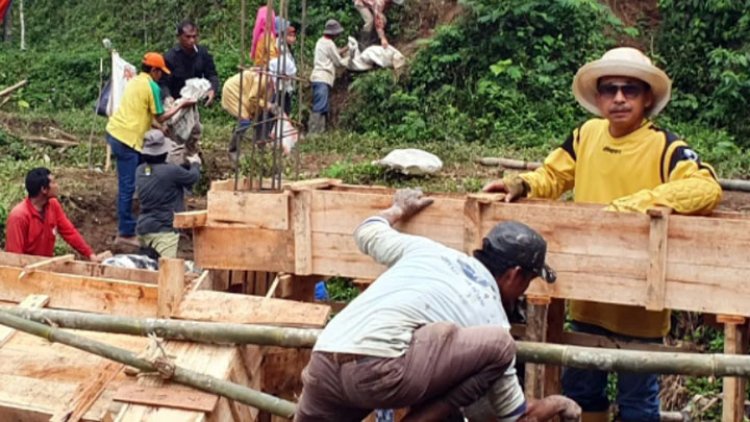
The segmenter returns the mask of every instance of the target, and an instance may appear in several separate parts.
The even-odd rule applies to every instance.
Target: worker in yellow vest
[[[663,206],[682,214],[709,214],[721,200],[722,191],[713,168],[700,160],[698,154],[680,137],[658,127],[651,121],[667,104],[671,95],[671,79],[640,51],[632,48],[615,48],[605,53],[602,58],[585,65],[578,70],[573,82],[573,94],[582,107],[600,117],[589,120],[574,130],[566,140],[546,158],[543,166],[535,171],[505,178],[484,186],[486,192],[505,192],[507,202],[523,197],[542,198],[558,198],[565,192],[574,188],[574,202],[606,204],[608,210],[624,212],[646,212],[650,207]],[[573,330],[631,340],[660,342],[670,329],[670,311],[652,312],[640,307],[577,301],[570,301],[570,308]],[[621,421],[659,422],[659,387],[657,374],[619,373],[617,400]],[[607,372],[567,368],[563,376],[563,393],[575,400],[584,409],[583,421],[608,421]]]

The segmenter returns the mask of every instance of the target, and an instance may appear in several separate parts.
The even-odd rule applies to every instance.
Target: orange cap
[[[160,69],[167,74],[171,74],[170,70],[167,67],[164,59],[162,55],[158,53],[152,52],[148,52],[143,56],[142,64],[156,68]]]

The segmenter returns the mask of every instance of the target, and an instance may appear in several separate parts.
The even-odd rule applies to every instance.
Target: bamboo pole
[[[10,94],[23,87],[28,83],[27,79],[23,79],[15,84],[6,88],[1,91],[0,92],[0,97],[4,97]]]
[[[16,309],[2,311],[8,314],[47,323],[53,323],[66,328],[145,336],[150,332],[166,339],[221,344],[245,344],[272,345],[284,347],[312,347],[322,330],[294,328],[152,319],[139,319],[107,315],[98,315],[79,312],[39,309]],[[750,356],[740,355],[708,354],[622,350],[528,342],[517,342],[517,357],[520,361],[610,371],[726,377],[750,377]]]
[[[534,170],[542,166],[542,162],[535,162],[518,160],[498,157],[482,157],[474,160],[481,165],[490,167],[499,166],[507,169],[520,170]],[[750,192],[750,180],[730,179],[718,179],[719,183],[723,190],[730,191],[735,191]]]
[[[44,338],[51,342],[57,342],[131,366],[146,372],[157,372],[157,368],[152,362],[138,357],[135,353],[63,331],[59,329],[21,318],[4,311],[0,311],[0,324],[34,335]],[[295,404],[268,394],[217,378],[175,366],[174,373],[170,379],[175,382],[207,392],[219,395],[285,418],[291,418],[295,411]]]
[[[149,318],[141,319],[111,315],[100,315],[75,311],[45,310],[47,312],[35,312],[30,309],[10,308],[7,312],[19,317],[43,323],[52,323],[60,327],[65,328],[143,336],[153,333],[162,338],[172,340],[219,344],[250,344],[296,348],[301,347],[309,348],[313,346],[321,330],[224,323],[200,322]]]

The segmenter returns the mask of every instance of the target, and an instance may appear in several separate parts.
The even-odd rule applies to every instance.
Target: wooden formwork
[[[58,344],[52,344],[40,338],[0,326],[0,421],[55,421],[74,420],[97,421],[222,421],[248,422],[258,420],[258,410],[223,398],[163,381],[157,377],[134,377],[125,374],[123,365]],[[159,272],[116,268],[75,261],[67,257],[48,259],[0,252],[0,307],[45,307],[138,317],[161,317],[188,320],[307,327],[323,327],[329,316],[330,308],[324,305],[210,291],[210,278],[185,275],[182,260],[162,260]],[[259,347],[217,346],[167,340],[163,346],[176,365],[257,389],[262,389],[264,359],[271,361],[276,357]],[[76,332],[81,335],[136,352],[145,351],[150,340],[146,338],[104,333]],[[272,379],[278,386],[273,392],[282,391],[288,398],[299,393],[299,373],[287,385]],[[290,349],[296,360],[304,364],[304,351]]]
[[[532,317],[524,331],[526,337],[542,341],[563,342],[571,337],[561,331],[565,313],[562,300],[573,299],[644,307],[650,310],[675,309],[721,315],[729,340],[725,353],[743,353],[745,349],[740,330],[750,312],[749,262],[745,251],[750,242],[750,218],[738,213],[717,213],[709,217],[684,216],[657,209],[647,214],[606,212],[599,206],[546,201],[503,202],[498,194],[434,195],[435,203],[410,220],[399,224],[399,231],[428,237],[455,249],[470,252],[480,246],[483,237],[498,221],[515,220],[528,224],[542,234],[548,242],[548,261],[557,271],[557,282],[551,285],[538,281],[531,284],[528,294]],[[336,180],[318,179],[288,184],[282,192],[235,190],[233,181],[214,182],[208,194],[207,210],[177,214],[175,227],[193,228],[195,259],[201,267],[226,270],[267,271],[301,275],[338,276],[373,280],[385,269],[358,251],[351,235],[360,222],[391,205],[393,189],[345,185]],[[725,383],[725,421],[740,420],[736,409],[744,406],[742,379]],[[535,396],[555,391],[560,371],[550,370],[545,378],[533,377],[530,393]],[[576,340],[597,343],[596,339]]]

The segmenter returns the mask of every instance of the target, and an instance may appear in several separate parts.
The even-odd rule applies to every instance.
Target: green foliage
[[[338,301],[349,302],[359,295],[359,291],[352,282],[353,279],[341,277],[333,277],[326,282],[326,286],[329,296],[329,301]]]
[[[607,8],[592,0],[544,1],[517,0],[513,1],[470,0],[466,2],[469,13],[457,23],[440,27],[413,59],[409,73],[395,83],[387,71],[373,72],[358,78],[351,86],[352,105],[344,112],[343,121],[348,128],[359,131],[369,131],[410,141],[427,140],[459,142],[463,141],[499,142],[522,146],[546,144],[549,140],[563,137],[565,132],[585,117],[573,100],[570,91],[571,77],[580,65],[614,45],[614,38],[605,35],[605,28],[624,35],[625,29]]]
[[[670,116],[685,122],[689,121],[715,128],[725,129],[741,147],[749,147],[750,124],[747,118],[747,108],[750,103],[750,18],[746,11],[750,8],[750,0],[729,1],[723,0],[659,0],[662,21],[655,44],[656,54],[666,64],[668,73],[674,81],[675,96],[668,110]]]
[[[339,161],[321,172],[322,177],[341,179],[346,183],[369,185],[384,181],[385,172],[383,168],[370,163],[359,163],[343,162]]]

